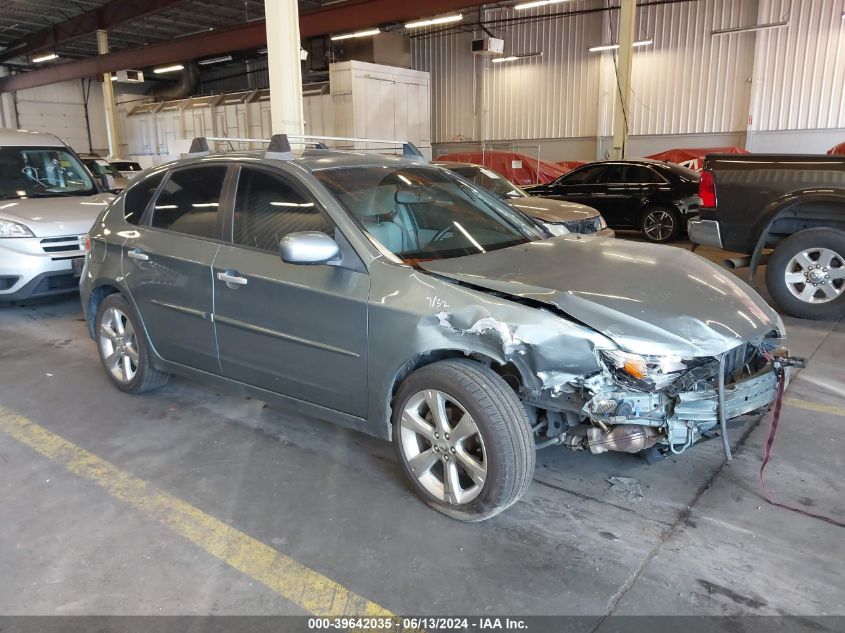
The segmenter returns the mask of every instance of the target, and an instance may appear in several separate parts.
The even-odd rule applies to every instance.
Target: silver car
[[[118,389],[135,393],[161,386],[172,373],[239,389],[308,417],[323,419],[391,441],[414,489],[431,507],[465,522],[487,519],[515,503],[531,482],[537,446],[554,445],[593,452],[659,450],[681,454],[720,423],[773,402],[777,382],[770,358],[783,343],[784,327],[776,313],[746,284],[687,250],[575,234],[550,238],[530,219],[492,195],[443,169],[403,158],[315,149],[293,160],[281,138],[267,154],[197,155],[145,172],[105,210],[92,231],[80,289],[87,321],[107,374]]]

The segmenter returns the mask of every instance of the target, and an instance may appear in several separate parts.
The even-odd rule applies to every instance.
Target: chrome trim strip
[[[176,311],[181,313],[200,318],[204,320],[213,320],[210,313],[203,311],[176,304],[173,304],[154,299],[149,301],[156,305]]]
[[[352,357],[359,357],[360,355],[354,352],[327,344],[292,335],[276,330],[271,329],[230,318],[221,316],[219,314],[214,316],[214,321],[218,323],[223,323],[237,328],[312,347]]]

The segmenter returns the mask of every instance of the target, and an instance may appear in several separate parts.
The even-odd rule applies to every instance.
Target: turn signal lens
[[[623,369],[629,374],[639,380],[641,380],[645,378],[647,374],[646,359],[638,358],[627,358],[623,364]]]

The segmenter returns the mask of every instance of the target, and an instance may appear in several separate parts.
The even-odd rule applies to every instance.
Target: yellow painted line
[[[785,397],[783,400],[784,404],[790,406],[812,411],[845,417],[845,408],[835,406],[822,403],[819,403],[791,397]]]
[[[124,471],[14,412],[0,406],[0,429],[16,440],[62,466],[70,472],[98,485],[112,496],[158,521],[215,557],[264,585],[273,591],[311,613],[321,616],[393,616],[391,612],[274,549],[191,505]]]

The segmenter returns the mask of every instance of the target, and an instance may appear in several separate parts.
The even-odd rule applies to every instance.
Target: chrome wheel
[[[99,335],[99,344],[104,365],[114,378],[125,384],[131,382],[137,373],[139,365],[139,357],[136,334],[131,322],[125,313],[114,307],[110,307],[104,312],[100,322]]]
[[[652,240],[656,242],[662,242],[667,240],[673,234],[675,227],[675,220],[671,213],[660,209],[656,209],[648,212],[643,221],[643,232]]]
[[[807,303],[818,304],[827,303],[840,297],[845,289],[845,259],[836,251],[826,248],[805,249],[797,254],[788,262],[784,275],[784,280],[790,292],[800,300]]]
[[[487,478],[487,461],[483,439],[475,422],[460,403],[447,394],[437,390],[425,390],[412,395],[405,404],[400,421],[400,448],[413,474],[427,492],[441,501],[454,505],[468,504],[479,495]]]

